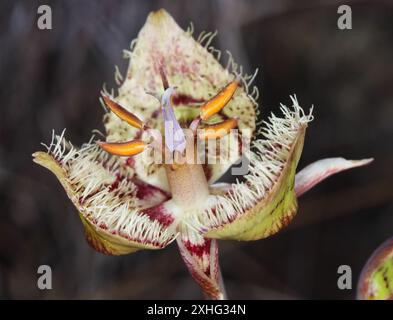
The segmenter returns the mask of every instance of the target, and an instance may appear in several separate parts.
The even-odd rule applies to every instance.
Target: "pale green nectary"
[[[166,11],[160,10],[150,14],[127,56],[130,60],[129,67],[123,78],[118,72],[116,78],[122,81],[117,94],[106,94],[143,122],[139,129],[132,128],[109,112],[104,115],[107,142],[116,143],[137,139],[147,139],[151,128],[163,131],[164,126],[160,101],[167,80],[174,92],[167,106],[183,129],[201,122],[203,126],[234,118],[242,135],[250,134],[257,130],[263,137],[252,142],[249,171],[244,177],[244,181],[228,185],[214,185],[215,181],[241,156],[239,152],[221,152],[215,155],[217,164],[153,164],[147,150],[130,158],[107,154],[92,140],[78,148],[65,140],[64,135],[54,136],[46,152],[35,152],[33,160],[54,173],[79,212],[89,243],[97,250],[106,254],[119,255],[143,249],[161,249],[176,240],[183,258],[192,275],[207,295],[215,299],[223,299],[225,295],[219,272],[217,239],[254,240],[265,238],[277,232],[290,222],[297,210],[297,197],[327,177],[340,171],[369,163],[371,159],[353,161],[337,158],[320,160],[296,174],[296,169],[302,150],[307,126],[312,119],[311,111],[305,113],[294,96],[290,107],[281,105],[281,117],[273,115],[260,128],[256,126],[256,103],[257,89],[249,90],[252,77],[243,75],[230,58],[229,68],[224,68],[216,58],[217,51],[209,46],[212,34],[207,34],[196,41],[190,31],[183,31]],[[242,82],[224,108],[205,121],[199,120],[201,105],[209,101],[226,85],[238,79]],[[230,132],[217,140],[227,143],[234,150],[239,150],[239,139]],[[185,150],[195,145],[193,139],[186,144]]]

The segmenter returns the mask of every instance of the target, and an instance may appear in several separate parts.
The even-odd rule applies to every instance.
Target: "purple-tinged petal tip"
[[[347,160],[343,158],[340,157],[336,158],[328,158],[317,161],[307,166],[297,173],[295,179],[295,191],[297,198],[301,195],[306,192],[320,182],[332,175],[345,170],[366,165],[370,163],[374,160],[373,158],[358,160]]]

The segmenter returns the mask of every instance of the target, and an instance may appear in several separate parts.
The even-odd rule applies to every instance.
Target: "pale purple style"
[[[185,149],[186,145],[186,139],[183,131],[175,117],[174,111],[171,105],[171,97],[175,90],[175,87],[168,87],[163,94],[161,100],[161,106],[164,120],[165,136],[165,143],[168,149],[172,152],[177,151],[182,153]]]

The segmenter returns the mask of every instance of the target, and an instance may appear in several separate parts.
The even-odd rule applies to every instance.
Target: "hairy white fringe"
[[[113,88],[110,89],[110,91],[108,91],[106,83],[104,83],[102,88],[101,93],[105,95],[114,97],[115,95],[115,89]],[[109,111],[106,107],[104,103],[104,108],[108,113]]]
[[[210,52],[217,61],[220,61],[221,57],[221,50],[217,49],[213,46],[210,46],[211,43],[216,36],[217,36],[218,32],[216,29],[214,32],[209,32],[203,31],[201,32],[196,40],[199,44],[203,46],[208,52]],[[187,33],[191,35],[192,35],[187,28]],[[191,22],[192,28],[193,31],[193,25]]]
[[[183,240],[184,240],[188,241],[194,245],[201,245],[203,244],[205,240],[201,234],[198,229],[191,225],[185,220],[184,220],[180,223],[178,227],[181,231],[180,233]]]
[[[114,97],[118,95],[119,89],[111,88],[110,91],[108,91],[106,82],[105,84],[104,82],[102,89],[101,90],[101,95],[104,95]],[[102,108],[104,109],[105,113],[111,113],[109,109],[107,107],[102,98],[103,97],[99,97],[99,102]],[[120,73],[119,71],[117,75],[115,73],[115,82],[119,85],[118,81],[120,78],[118,77],[123,77]],[[114,67],[117,68],[117,66]],[[115,93],[116,91],[117,93],[117,94]]]
[[[137,40],[139,39],[136,38],[132,40],[130,44],[130,51],[132,52],[134,49],[137,43]]]
[[[112,156],[102,150],[93,142],[94,137],[80,148],[76,148],[64,138],[65,130],[59,135],[52,134],[52,140],[49,146],[45,145],[49,154],[59,163],[65,172],[67,181],[72,189],[71,199],[84,216],[97,226],[105,226],[109,232],[123,236],[140,243],[162,246],[174,240],[174,234],[164,227],[157,221],[151,221],[149,217],[140,213],[138,200],[135,196],[137,186],[129,179],[134,175],[131,171],[121,165],[118,157]],[[110,191],[111,186],[116,180],[117,173],[124,177],[115,190]]]
[[[246,182],[241,182],[234,183],[229,191],[223,195],[216,195],[211,197],[207,209],[199,214],[192,217],[190,223],[198,227],[201,232],[205,232],[210,229],[220,226],[231,221],[236,217],[242,214],[266,197],[279,178],[289,158],[291,148],[297,137],[301,129],[313,120],[312,107],[307,115],[299,105],[296,96],[291,96],[293,106],[290,108],[281,104],[281,110],[284,116],[280,118],[272,114],[268,122],[264,122],[264,126],[261,130],[265,139],[256,140],[252,145],[256,152],[251,152],[250,161],[249,174],[244,176]]]
[[[232,54],[227,50],[225,51],[228,55],[228,61],[225,69],[226,69],[231,73],[235,74],[235,76],[239,76],[242,82],[247,95],[253,103],[256,114],[259,115],[259,109],[257,108],[258,104],[257,101],[259,97],[259,91],[257,87],[252,85],[258,72],[257,68],[254,73],[250,75],[246,74],[243,74],[243,70],[242,66],[238,65],[233,58]],[[200,45],[202,45],[219,63],[221,58],[221,51],[217,49],[210,45],[212,41],[217,34],[217,30],[213,32],[208,32],[202,31],[196,40]],[[187,28],[187,33],[189,33]]]
[[[190,22],[190,24],[188,28],[187,26],[186,33],[189,34],[191,36],[193,35],[194,31],[194,26],[193,22]]]
[[[221,59],[221,50],[217,49],[213,46],[208,47],[207,49],[213,56],[217,61],[220,61]]]
[[[124,79],[122,74],[121,73],[118,66],[116,64],[115,67],[115,71],[114,75],[115,81],[117,85],[121,85]]]
[[[207,49],[213,40],[216,36],[218,32],[215,30],[216,31],[207,33],[203,36],[201,38],[198,42]]]
[[[254,81],[259,70],[257,68],[254,73],[250,75],[246,74],[243,74],[243,67],[237,64],[234,59],[230,51],[226,50],[227,56],[228,54],[228,59],[227,64],[225,68],[230,72],[241,78],[242,83],[247,95],[253,103],[254,105],[254,109],[258,117],[259,112],[258,105],[257,101],[259,97],[259,91],[257,87],[256,86],[252,86],[253,81]],[[251,86],[253,88],[250,90]]]
[[[132,55],[132,51],[125,49],[123,49],[123,58],[126,59],[130,59]]]

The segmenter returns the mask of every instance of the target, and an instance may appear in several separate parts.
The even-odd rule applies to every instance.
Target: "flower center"
[[[172,165],[168,164],[165,166],[168,180],[171,190],[173,201],[184,208],[188,209],[202,205],[209,194],[208,184],[201,164],[176,164]],[[161,105],[164,122],[164,131],[165,145],[171,153],[177,151],[182,153],[186,150],[187,142],[185,135],[175,116],[172,104],[172,96],[175,91],[174,87],[167,88],[162,96]]]
[[[185,164],[176,166],[165,165],[166,172],[172,196],[173,201],[184,209],[190,209],[199,207],[205,203],[205,201],[209,194],[209,188],[203,168],[201,164]]]

